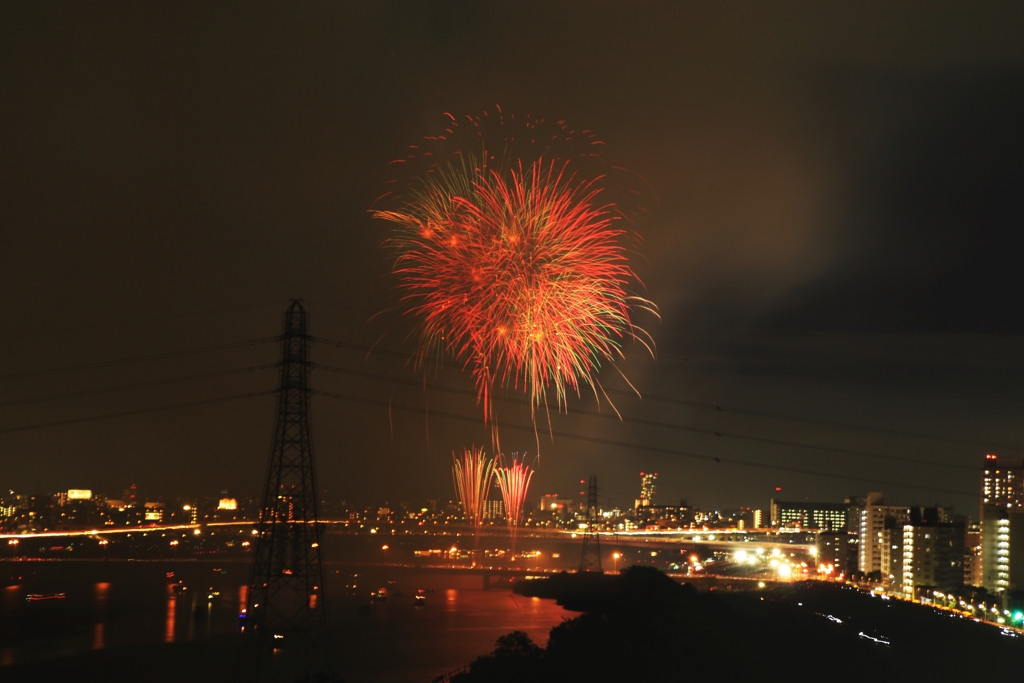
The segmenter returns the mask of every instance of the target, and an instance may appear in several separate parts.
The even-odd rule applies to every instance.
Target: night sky
[[[597,474],[606,501],[632,506],[642,469],[660,472],[657,503],[766,507],[769,497],[834,501],[855,493],[881,490],[892,503],[949,503],[976,517],[979,464],[985,452],[1024,456],[1024,360],[1020,240],[1024,211],[1024,8],[1012,3],[928,4],[646,3],[112,3],[97,5],[7,2],[0,6],[0,135],[2,139],[0,286],[0,487],[31,493],[78,487],[116,494],[132,482],[146,495],[258,493],[275,416],[272,395],[33,429],[26,427],[273,390],[277,376],[268,368],[70,397],[64,395],[271,364],[279,351],[271,343],[18,378],[14,374],[194,349],[274,336],[289,298],[305,299],[313,333],[357,348],[315,347],[314,361],[371,376],[314,371],[313,386],[377,403],[313,398],[313,431],[321,485],[337,498],[363,503],[452,497],[451,450],[490,441],[474,399],[412,385],[420,376],[399,355],[413,351],[382,242],[389,233],[367,213],[387,177],[387,162],[439,125],[443,113],[476,114],[495,106],[596,130],[616,162],[642,177],[651,215],[635,226],[646,240],[633,262],[663,320],[639,319],[659,343],[656,361],[631,344],[622,368],[645,398],[612,395],[624,417],[659,425],[594,417],[594,396],[575,399],[543,438],[533,491],[579,495],[578,479]],[[535,434],[502,425],[503,449],[536,453]],[[473,383],[454,369],[438,369],[429,382],[470,390]],[[498,404],[508,424],[530,425],[522,405]],[[627,387],[609,368],[600,378],[612,390]]]

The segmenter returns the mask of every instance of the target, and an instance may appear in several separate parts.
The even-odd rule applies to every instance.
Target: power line
[[[1018,450],[1024,450],[1023,445],[993,443],[952,437],[860,425],[753,410],[728,407],[712,404],[660,396],[643,395],[642,400],[661,402],[700,408],[723,413],[732,413],[771,419],[792,421],[815,425],[896,436],[937,440],[986,448],[998,448]],[[635,392],[612,389],[604,389],[607,393],[620,395],[635,396]]]
[[[311,341],[328,346],[363,352],[369,354],[376,354],[408,360],[413,360],[417,358],[417,354],[413,354],[357,344],[317,337],[311,337]],[[442,359],[431,359],[431,364],[445,367],[449,367],[461,370],[465,368],[465,363],[461,363]]]
[[[894,436],[926,439],[990,449],[1024,450],[1024,445],[997,443],[909,431],[875,427],[790,415],[723,406],[716,404],[652,395],[641,395],[642,400],[647,401],[694,407],[724,413],[731,413],[769,419],[797,422],[821,426]],[[329,346],[405,359],[415,359],[416,355],[412,354],[323,338],[313,337],[312,341]],[[466,364],[440,359],[430,361],[435,365],[463,370]],[[633,391],[604,388],[605,393],[628,396],[637,396]]]
[[[46,329],[42,330],[32,330],[14,333],[0,336],[0,339],[6,339],[51,334],[62,333],[81,330],[130,325],[141,323],[192,317],[249,309],[281,304],[281,301],[268,302],[194,311],[186,313],[170,314],[106,322]]]
[[[673,449],[630,443],[560,431],[550,430],[550,434],[556,437],[583,441],[635,451],[639,450],[661,454],[726,464],[778,471],[804,475],[900,487],[965,496],[976,496],[976,493],[880,479],[876,478],[816,471],[802,468],[768,464],[723,457],[712,456]],[[320,391],[313,391],[316,395],[406,412],[421,413],[423,409],[371,399]],[[480,418],[433,410],[432,416],[467,422],[480,423]],[[526,426],[504,423],[502,428],[535,433],[535,428]]]
[[[118,359],[40,370],[0,375],[0,381],[33,377],[112,366],[176,357],[257,345],[278,341],[278,337],[264,338],[196,348],[191,349]]]
[[[815,450],[845,455],[936,466],[973,471],[976,467],[904,456],[880,454],[850,449],[819,445],[795,441],[716,431],[704,428],[692,427],[665,422],[615,415],[579,409],[572,412],[577,415],[614,420],[651,427],[683,431],[721,438],[731,438],[759,443]],[[380,374],[351,370],[318,364],[313,364],[313,368],[370,379],[391,381],[395,383],[438,390],[461,395],[476,397],[476,392],[472,391],[412,380],[392,378]],[[530,405],[529,401],[494,395],[495,400],[523,405]]]
[[[151,413],[174,409],[192,407],[261,396],[277,393],[273,390],[261,391],[189,402],[121,412],[46,423],[41,423],[19,427],[0,429],[0,434],[14,433],[58,426],[63,426]]]
[[[267,364],[180,377],[170,378],[103,388],[99,389],[36,397],[5,402],[0,403],[0,407],[8,407],[55,400],[88,396],[146,387],[163,385],[186,381],[231,375],[278,367],[278,363]]]

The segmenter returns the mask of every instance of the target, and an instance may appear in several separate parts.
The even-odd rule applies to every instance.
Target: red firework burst
[[[595,373],[602,363],[620,357],[622,341],[638,332],[629,319],[634,304],[650,307],[646,301],[628,295],[626,285],[635,279],[620,241],[623,231],[613,227],[614,213],[597,201],[600,190],[595,184],[566,176],[564,167],[539,162],[510,172],[508,180],[496,172],[455,170],[434,176],[401,211],[376,211],[375,215],[399,226],[391,243],[397,252],[395,271],[410,313],[418,317],[424,350],[441,349],[461,359],[474,374],[486,421],[492,413],[491,393],[494,386],[510,386],[525,391],[534,407],[546,403],[550,391],[561,408],[569,389],[578,393],[581,382],[596,388]]]
[[[552,134],[540,121],[526,119],[525,125],[507,126],[501,111],[489,120],[472,117],[460,128],[453,117],[444,135],[429,137],[424,149],[414,148],[404,161],[407,166],[430,164],[402,190],[397,209],[375,211],[373,215],[396,226],[389,244],[395,252],[395,270],[406,312],[418,319],[422,359],[439,354],[452,354],[473,374],[486,422],[493,422],[493,390],[506,386],[525,392],[534,412],[552,398],[561,409],[569,391],[579,394],[581,383],[597,392],[599,367],[620,357],[625,339],[638,339],[654,352],[648,335],[631,321],[637,307],[656,313],[653,303],[629,294],[627,288],[638,280],[627,262],[621,211],[613,202],[603,201],[604,175],[579,175],[574,168],[592,172],[603,157],[593,149],[602,147],[587,130],[578,134],[559,121]],[[483,131],[490,124],[497,130],[499,143],[525,154],[514,161],[489,154]],[[483,145],[480,156],[450,148],[461,137]],[[559,156],[552,151],[553,140],[564,142],[569,153]]]

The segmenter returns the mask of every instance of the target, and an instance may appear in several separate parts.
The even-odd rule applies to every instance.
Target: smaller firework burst
[[[475,533],[479,535],[482,520],[484,503],[487,499],[495,472],[495,462],[487,457],[483,449],[472,446],[468,449],[464,449],[460,457],[453,454],[453,477],[457,494],[467,520],[473,525]]]
[[[524,455],[524,460],[520,462],[515,456],[511,465],[496,467],[494,475],[502,494],[512,546],[512,552],[514,556],[517,530],[522,518],[523,507],[534,470],[526,464]]]

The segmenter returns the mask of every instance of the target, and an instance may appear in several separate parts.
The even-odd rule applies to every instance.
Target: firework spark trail
[[[495,476],[503,498],[511,542],[511,552],[514,557],[517,530],[522,517],[523,507],[534,471],[524,461],[520,462],[514,457],[511,466],[500,466],[495,469]]]
[[[397,253],[395,269],[408,311],[420,320],[421,358],[434,351],[451,352],[473,372],[486,423],[493,415],[491,394],[495,387],[512,387],[528,394],[534,413],[553,394],[559,410],[565,405],[567,390],[578,394],[582,383],[597,392],[596,374],[603,363],[622,356],[621,343],[628,337],[644,343],[653,354],[653,343],[645,332],[633,324],[629,315],[635,306],[657,313],[652,303],[628,294],[626,284],[637,279],[629,266],[620,239],[625,231],[612,227],[616,216],[610,206],[600,204],[598,180],[581,181],[566,172],[566,165],[540,161],[509,171],[508,178],[465,160],[461,168],[450,167],[427,179],[400,211],[374,211],[374,216],[399,226],[390,243]]]
[[[495,472],[494,460],[487,458],[483,449],[474,446],[464,450],[460,457],[453,454],[453,477],[456,491],[466,517],[473,525],[476,539],[480,535],[484,503],[487,499]]]

